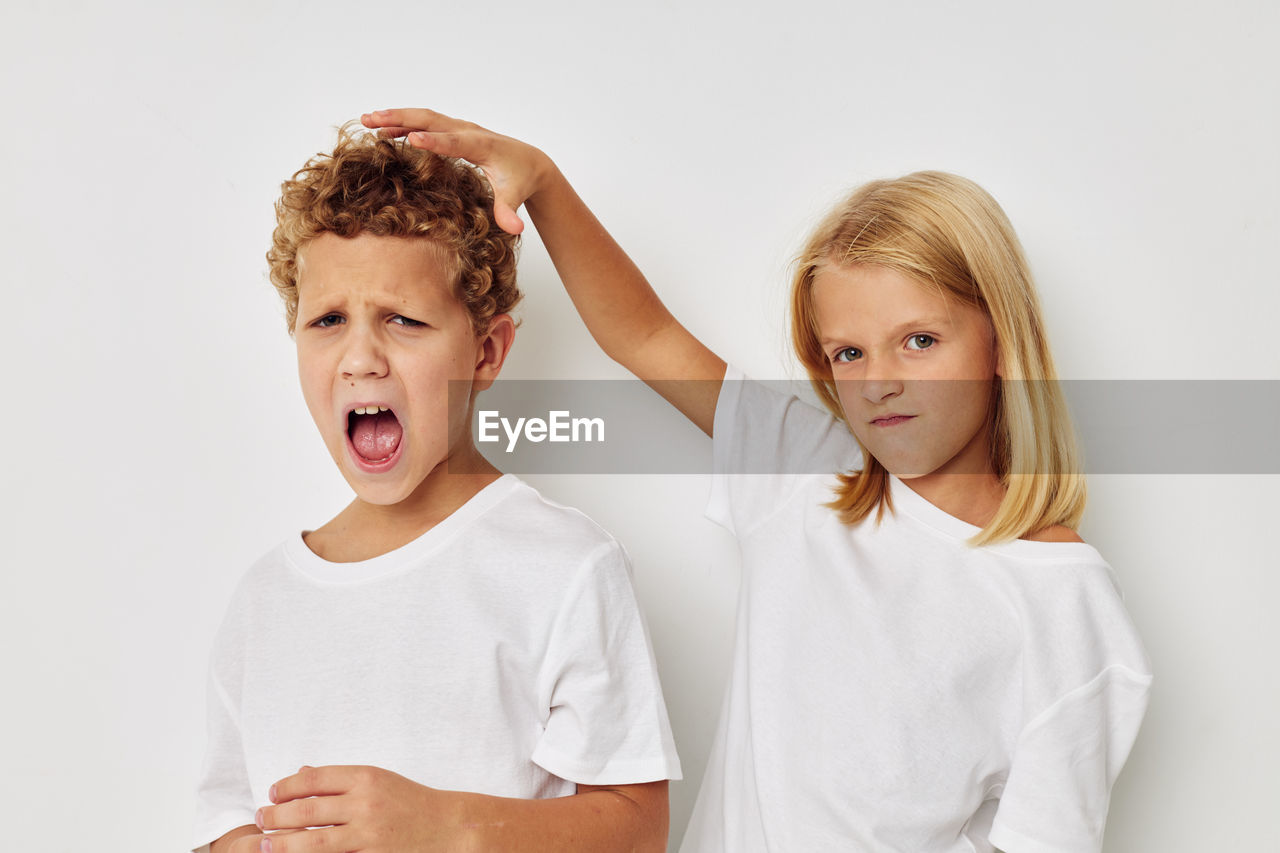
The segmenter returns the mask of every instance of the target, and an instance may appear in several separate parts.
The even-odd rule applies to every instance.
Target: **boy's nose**
[[[353,331],[348,337],[348,345],[345,350],[340,364],[340,368],[343,378],[375,378],[387,374],[387,360],[376,335],[368,332]]]

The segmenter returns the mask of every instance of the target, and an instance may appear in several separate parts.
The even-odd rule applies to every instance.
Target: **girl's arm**
[[[495,190],[495,217],[500,227],[515,234],[524,228],[515,210],[524,203],[573,302],[597,343],[607,354],[653,388],[710,436],[725,363],[672,317],[633,262],[599,222],[551,160],[536,148],[469,123],[425,109],[384,110],[362,116],[363,124],[388,137],[407,136],[411,145],[446,156],[463,158],[482,169]]]

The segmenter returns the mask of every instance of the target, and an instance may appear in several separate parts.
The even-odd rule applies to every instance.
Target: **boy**
[[[668,780],[680,774],[651,653],[620,546],[582,514],[547,501],[515,477],[499,473],[475,450],[469,428],[474,397],[496,379],[514,338],[516,240],[493,222],[491,191],[473,168],[402,144],[344,130],[332,155],[316,157],[284,184],[268,263],[296,340],[303,396],[328,449],[356,498],[328,524],[288,540],[256,563],[239,586],[215,643],[210,680],[210,743],[200,790],[196,843],[215,853],[310,851],[666,849]],[[449,405],[450,385],[467,389],[468,406]]]

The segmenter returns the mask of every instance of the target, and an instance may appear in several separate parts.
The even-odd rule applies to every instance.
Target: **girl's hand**
[[[384,110],[364,115],[362,122],[387,137],[407,136],[412,145],[444,155],[460,157],[481,168],[494,188],[496,224],[509,233],[520,233],[524,226],[515,211],[523,202],[566,290],[591,333],[606,353],[648,384],[710,436],[716,407],[726,363],[685,329],[663,305],[642,274],[573,189],[552,161],[536,148],[463,121],[426,110]]]
[[[495,198],[495,220],[502,229],[513,234],[520,234],[525,226],[516,211],[524,202],[538,192],[556,172],[555,166],[547,156],[537,148],[470,123],[426,109],[392,109],[375,111],[362,116],[361,120],[365,127],[377,130],[379,136],[387,138],[407,136],[410,145],[442,155],[467,160],[481,169],[493,187]]]

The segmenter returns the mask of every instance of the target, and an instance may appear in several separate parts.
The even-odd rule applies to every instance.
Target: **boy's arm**
[[[260,853],[261,845],[264,835],[256,826],[246,825],[230,831],[212,843],[209,848],[209,853]],[[293,830],[284,834],[294,834]]]
[[[495,217],[502,228],[516,234],[524,228],[515,210],[524,203],[577,310],[602,350],[648,384],[710,436],[725,363],[681,325],[664,306],[637,267],[594,216],[555,165],[541,150],[477,126],[426,109],[383,110],[363,116],[362,122],[385,136],[407,136],[410,144],[445,156],[460,157],[481,167],[495,190]]]
[[[270,853],[299,853],[303,851],[358,850],[382,853],[444,851],[665,851],[668,825],[667,781],[615,786],[579,786],[577,795],[549,799],[527,800],[431,789],[389,771],[373,767],[328,766],[315,768],[307,767],[275,784],[270,792],[275,805],[261,808],[258,821],[265,830],[319,828],[285,835],[269,834]]]
[[[260,848],[261,832],[254,826],[242,826],[227,833],[215,841],[210,846],[210,853],[259,853]]]

